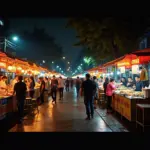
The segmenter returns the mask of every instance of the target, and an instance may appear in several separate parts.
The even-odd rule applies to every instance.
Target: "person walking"
[[[96,102],[98,99],[99,88],[98,83],[96,76],[95,77],[94,75],[93,80],[96,85],[96,90],[94,98],[94,109],[96,109]]]
[[[49,92],[48,91],[49,87],[49,85],[50,87],[49,82],[47,77],[44,78],[45,86],[45,91]]]
[[[94,98],[96,91],[96,85],[90,78],[90,74],[86,74],[86,80],[84,81],[83,82],[81,86],[81,97],[83,92],[84,92],[84,105],[85,103],[87,117],[86,120],[90,120],[92,116],[93,119],[94,113],[94,105],[93,107]]]
[[[79,92],[81,84],[81,79],[80,81],[79,77],[77,77],[76,82],[76,86],[77,98],[79,97]]]
[[[69,92],[69,78],[67,78],[66,82],[65,80],[66,92]]]
[[[109,85],[108,83],[107,85],[106,91],[107,99],[107,113],[111,113],[112,111],[111,102],[112,104],[112,97],[113,93],[116,88],[114,84],[114,79],[110,79]]]
[[[58,80],[58,86],[60,98],[60,100],[63,99],[63,95],[64,85],[65,84],[64,81],[61,76],[60,76]]]
[[[54,74],[52,81],[51,79],[51,90],[52,100],[53,98],[52,103],[55,102],[56,105],[57,94],[58,82],[58,81],[55,76]]]
[[[41,104],[45,103],[44,102],[44,97],[45,87],[45,83],[43,77],[40,77],[39,79],[40,81],[40,85],[41,83],[40,88],[40,96]]]
[[[32,99],[34,95],[35,90],[34,92],[35,82],[33,77],[32,75],[29,79],[28,90],[29,88],[29,95]]]
[[[107,77],[106,76],[105,81],[103,84],[104,93],[105,95],[104,94],[105,101],[106,103],[107,99],[106,92],[107,86],[109,82],[109,78]]]
[[[19,118],[19,123],[22,123],[23,119],[24,107],[24,100],[25,102],[27,88],[25,83],[23,81],[22,83],[23,77],[21,76],[18,77],[18,82],[15,84],[14,89],[13,95],[17,94],[16,95],[17,103]]]
[[[74,82],[72,78],[70,80],[70,86],[72,90],[73,88],[73,84]]]

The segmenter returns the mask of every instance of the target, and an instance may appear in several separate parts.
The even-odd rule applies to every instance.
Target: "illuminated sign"
[[[0,62],[0,68],[6,68],[6,63],[4,63]]]
[[[118,68],[119,67],[124,66],[130,66],[130,62],[119,62],[121,63],[117,63]]]
[[[125,73],[125,67],[120,67],[120,71],[121,73]]]
[[[139,58],[132,60],[132,64],[139,64]]]
[[[14,66],[8,66],[7,70],[8,68],[8,71],[12,72],[16,72],[16,67]]]
[[[132,74],[138,74],[139,72],[139,66],[137,65],[133,65],[132,68]]]

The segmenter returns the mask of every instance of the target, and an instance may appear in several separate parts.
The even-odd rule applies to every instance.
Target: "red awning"
[[[134,52],[131,53],[134,54],[138,56],[150,56],[150,48],[145,48],[147,49],[139,50],[138,50]]]
[[[0,53],[0,57],[7,57],[7,55],[5,53],[1,52]]]
[[[103,65],[105,67],[114,65],[118,62],[124,59],[125,57],[126,56],[121,56],[123,57],[120,57],[114,60],[107,63]]]

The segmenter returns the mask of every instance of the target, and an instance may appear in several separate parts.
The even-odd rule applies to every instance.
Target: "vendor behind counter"
[[[2,76],[0,80],[0,89],[3,90],[7,90],[7,83],[6,85],[7,77],[6,76]]]
[[[132,88],[135,84],[135,83],[131,77],[128,78],[127,87]]]
[[[144,88],[142,81],[140,81],[140,77],[136,76],[138,77],[135,77],[136,82],[135,87],[135,91],[142,91],[142,88]]]

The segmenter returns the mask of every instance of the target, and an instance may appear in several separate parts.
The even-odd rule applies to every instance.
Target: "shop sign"
[[[133,65],[132,68],[132,74],[139,74],[139,66],[137,65]]]
[[[0,62],[0,68],[6,68],[6,63],[4,63]]]
[[[125,73],[125,67],[121,67],[119,68],[121,73]]]
[[[117,63],[118,68],[119,67],[124,66],[130,66],[130,62],[119,62],[121,63]]]
[[[131,61],[132,65],[137,64],[139,64],[139,58],[135,59],[134,59]]]

